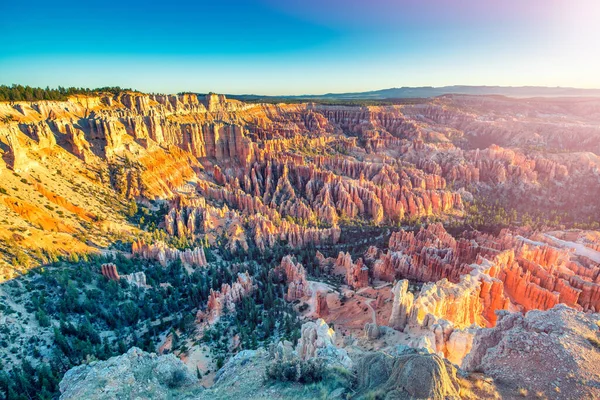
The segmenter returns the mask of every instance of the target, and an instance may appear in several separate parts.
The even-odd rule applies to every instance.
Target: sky
[[[76,86],[85,87],[120,86],[148,92],[173,93],[184,91],[274,95],[364,91],[407,86],[483,85],[521,86],[530,85],[600,88],[600,0],[195,0],[102,0],[29,0],[25,2],[0,0],[0,84],[21,84],[35,86]]]

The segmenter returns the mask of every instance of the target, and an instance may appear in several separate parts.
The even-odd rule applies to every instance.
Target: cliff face
[[[408,333],[417,333],[419,340],[411,344],[417,347],[426,347],[459,364],[470,350],[477,327],[495,327],[499,313],[505,310],[527,312],[531,310],[549,310],[561,303],[574,309],[593,312],[597,311],[598,276],[600,256],[596,251],[594,235],[591,240],[583,235],[561,236],[567,239],[575,239],[579,242],[558,239],[550,234],[515,232],[505,229],[495,236],[472,231],[458,241],[447,233],[441,224],[432,224],[416,233],[404,231],[393,232],[389,240],[389,249],[386,254],[371,246],[364,255],[372,263],[374,276],[377,280],[392,281],[399,279],[393,287],[393,305],[389,319],[390,327]],[[418,293],[410,293],[407,279],[426,282]]]
[[[102,198],[114,193],[123,207],[125,199],[175,199],[181,194],[197,194],[197,203],[173,201],[165,224],[169,233],[188,238],[206,237],[210,243],[225,235],[231,250],[257,247],[262,251],[281,240],[297,248],[309,245],[331,245],[340,241],[340,225],[348,221],[369,221],[376,225],[461,214],[472,192],[501,193],[501,200],[510,201],[517,196],[528,207],[570,208],[575,212],[591,216],[600,190],[597,149],[598,130],[592,115],[578,113],[568,104],[559,102],[551,107],[557,117],[548,118],[549,104],[533,102],[525,106],[488,98],[448,97],[435,99],[420,105],[373,107],[332,106],[309,104],[246,104],[213,94],[204,97],[126,93],[91,97],[75,96],[66,101],[0,103],[0,146],[4,196],[23,199],[37,210],[24,212],[22,207],[0,206],[10,213],[15,223],[39,236],[56,214],[44,215],[38,191],[47,190],[82,207],[96,222],[94,236],[103,236],[108,231],[129,231],[124,220]],[[436,275],[444,277],[450,273],[442,253],[422,253],[419,260],[430,267],[414,277],[427,280]],[[70,227],[61,227],[51,242],[61,240],[78,251],[90,251],[86,244],[74,238],[72,232],[82,228],[79,212]],[[374,276],[393,276],[392,270],[410,269],[409,261],[392,257],[373,271]],[[52,245],[33,240],[24,240],[21,247],[57,250]],[[568,151],[560,157],[524,147]],[[0,239],[6,244],[12,234],[0,231]],[[22,183],[38,179],[41,188]],[[526,116],[519,111],[521,106],[528,109]],[[460,273],[447,277],[456,281]]]

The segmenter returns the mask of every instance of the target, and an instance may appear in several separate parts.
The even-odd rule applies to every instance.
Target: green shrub
[[[181,370],[177,370],[172,372],[172,374],[167,383],[168,387],[173,389],[181,387],[184,383],[186,379],[185,371]]]
[[[305,361],[298,359],[294,359],[294,360],[281,362],[275,361],[266,366],[266,379],[283,382],[290,382],[311,383],[321,381],[323,377],[325,369],[322,360],[318,359],[310,359]]]

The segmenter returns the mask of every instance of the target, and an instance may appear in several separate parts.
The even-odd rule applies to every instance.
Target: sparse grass
[[[459,395],[461,399],[470,399],[477,400],[482,398],[491,399],[499,399],[500,397],[494,385],[488,383],[483,379],[477,376],[472,376],[466,379],[458,378],[459,388]]]

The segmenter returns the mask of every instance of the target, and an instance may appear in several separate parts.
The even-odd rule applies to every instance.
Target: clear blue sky
[[[361,91],[404,86],[438,86],[458,84],[483,85],[534,85],[600,88],[600,1],[596,0],[216,0],[209,1],[147,0],[0,1],[0,38],[0,84],[18,83],[36,86],[119,86],[157,92],[189,91],[231,93],[290,94]]]

